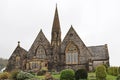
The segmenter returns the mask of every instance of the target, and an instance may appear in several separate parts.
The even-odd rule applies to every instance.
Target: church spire
[[[57,7],[57,4],[56,6],[55,13],[53,22],[52,31],[51,45],[54,46],[59,46],[61,43],[61,32],[59,19]]]
[[[57,3],[56,6],[54,18],[53,24],[52,31],[60,31],[60,25],[58,13],[57,7]]]

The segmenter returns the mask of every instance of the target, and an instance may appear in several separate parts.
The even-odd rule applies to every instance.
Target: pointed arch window
[[[36,54],[37,59],[38,58],[45,59],[46,57],[45,51],[44,47],[40,45],[37,49]]]
[[[66,48],[65,54],[66,56],[66,64],[78,64],[78,49],[76,45],[72,42],[70,42]]]
[[[20,65],[20,56],[16,56],[15,60],[16,58],[15,62],[16,60],[16,67],[17,69]]]

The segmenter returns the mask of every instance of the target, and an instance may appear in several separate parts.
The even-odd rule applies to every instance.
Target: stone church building
[[[53,23],[51,35],[51,42],[49,42],[42,31],[42,30],[40,31],[32,45],[28,52],[23,48],[20,46],[20,42],[18,42],[18,44],[16,48],[12,54],[8,61],[8,64],[6,68],[6,71],[11,71],[17,69],[19,69],[25,71],[29,71],[36,72],[44,68],[46,68],[50,71],[53,70],[59,71],[63,69],[70,68],[75,70],[78,69],[83,68],[88,70],[89,71],[93,70],[96,66],[101,64],[105,64],[109,65],[109,56],[107,44],[102,45],[94,46],[87,47],[76,32],[74,28],[71,26],[69,30],[63,40],[61,42],[61,29],[60,24],[57,7],[56,8]]]

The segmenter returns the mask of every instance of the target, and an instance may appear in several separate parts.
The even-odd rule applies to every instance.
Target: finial
[[[72,28],[73,28],[72,24],[71,27]]]
[[[18,41],[18,46],[20,46],[20,41]]]
[[[58,12],[57,9],[57,4],[56,2],[56,7],[55,12],[57,13]]]
[[[108,48],[106,43],[105,46],[106,50]]]
[[[42,29],[40,29],[40,32],[42,32]]]

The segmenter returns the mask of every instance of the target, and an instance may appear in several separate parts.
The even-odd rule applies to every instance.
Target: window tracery
[[[70,42],[66,48],[66,52],[65,50],[66,56],[66,64],[78,64],[78,49],[76,45],[74,43]]]
[[[43,46],[39,46],[36,53],[36,57],[38,58],[45,59],[46,58],[45,49],[44,50]]]

